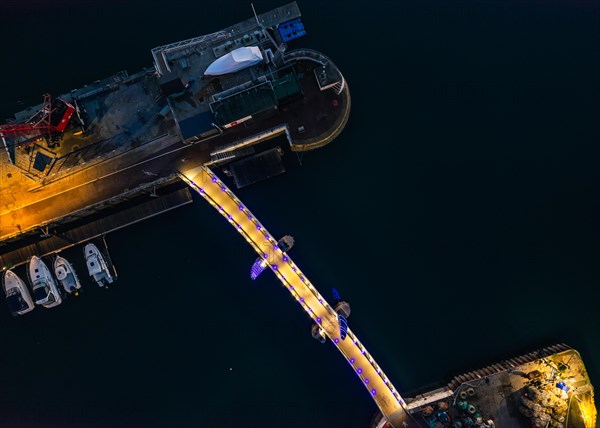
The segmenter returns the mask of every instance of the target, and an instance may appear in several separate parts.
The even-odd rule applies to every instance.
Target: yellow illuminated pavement
[[[266,262],[282,283],[310,317],[323,328],[327,336],[340,351],[368,391],[383,414],[394,427],[411,427],[418,426],[404,409],[404,402],[392,384],[362,344],[348,327],[346,340],[340,340],[337,314],[313,285],[302,273],[289,256],[277,247],[277,241],[218,177],[208,167],[199,167],[180,173],[183,179],[227,219]]]

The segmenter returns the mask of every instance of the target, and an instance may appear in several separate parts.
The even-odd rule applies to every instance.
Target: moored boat
[[[78,291],[81,287],[81,284],[77,276],[73,267],[70,262],[61,256],[57,256],[54,262],[54,273],[58,281],[66,292],[69,294],[73,293],[78,296]]]
[[[49,269],[43,260],[36,256],[32,256],[29,262],[28,271],[29,278],[32,285],[34,299],[36,304],[49,308],[59,305],[63,301],[55,281]]]
[[[110,270],[102,254],[96,245],[92,243],[88,243],[84,249],[84,253],[89,274],[97,282],[100,287],[103,287],[114,281],[114,279],[110,272]]]
[[[13,316],[22,315],[34,309],[34,304],[31,296],[25,282],[10,270],[6,270],[2,277],[2,283],[6,298],[7,303]]]

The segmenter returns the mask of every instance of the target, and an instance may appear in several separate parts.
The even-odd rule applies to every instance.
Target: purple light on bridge
[[[319,323],[323,322],[322,321],[322,320],[319,316],[317,319],[318,324]]]
[[[388,383],[388,380],[386,380],[388,379],[384,380],[384,382],[387,386]]]
[[[230,215],[228,215],[228,219],[232,220],[234,218]]]
[[[204,189],[203,188],[199,188],[200,193],[204,193]]]
[[[335,337],[337,338],[334,338],[334,343],[337,344],[339,343],[339,338]]]
[[[266,259],[268,258],[268,254],[264,253],[266,254],[263,254],[263,258]]]
[[[358,368],[357,371],[358,374],[362,374],[363,371],[362,368]]]
[[[292,285],[290,285],[290,290],[294,290],[294,286]]]
[[[244,209],[243,205],[240,205],[239,208],[240,211],[243,211]]]
[[[355,362],[355,359],[354,358],[350,358],[349,362],[352,364],[356,363]]]
[[[364,348],[361,352],[361,354],[365,355],[365,351]]]
[[[300,299],[301,302],[304,302],[305,299],[302,297]]]
[[[219,206],[219,209],[222,211],[224,211],[224,208],[221,206]]]
[[[273,265],[272,268],[273,270],[277,270],[278,269],[277,265]]]
[[[224,193],[226,190],[227,189],[223,186],[222,185],[221,189]]]
[[[295,272],[297,271],[296,267],[292,267],[292,271]]]
[[[323,303],[323,299],[319,299],[319,303],[323,304],[321,303]]]
[[[270,240],[270,237],[268,235],[265,235],[265,240],[268,240],[266,241]]]
[[[365,384],[369,384],[369,379],[367,378],[364,380]]]
[[[216,183],[217,182],[217,178],[215,177],[213,177],[212,180],[213,183]]]
[[[238,226],[238,229],[242,229],[242,226],[238,224],[237,228]]]
[[[287,256],[283,256],[283,259],[281,259],[285,262],[287,262],[289,260]]]
[[[248,217],[249,218],[247,219],[251,221],[253,218],[250,214]]]
[[[302,276],[300,276],[300,279],[303,283],[305,280],[306,279]]]
[[[257,230],[261,230],[261,226],[259,225],[257,225],[256,228]]]
[[[371,392],[372,395],[376,395],[376,389],[372,389]]]
[[[274,250],[275,248],[276,250],[280,248],[278,246],[276,243],[274,246]]]

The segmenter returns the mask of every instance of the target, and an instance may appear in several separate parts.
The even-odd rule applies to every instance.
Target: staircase
[[[336,94],[339,95],[341,94],[345,87],[345,79],[342,78],[342,80],[338,82],[332,87]]]
[[[217,163],[232,159],[239,157],[247,156],[255,153],[254,147],[240,147],[242,148],[226,151],[218,152],[211,155],[211,160],[213,163]]]
[[[234,151],[230,151],[226,152],[221,152],[211,155],[211,161],[215,162],[220,162],[231,159],[235,158],[235,156]]]

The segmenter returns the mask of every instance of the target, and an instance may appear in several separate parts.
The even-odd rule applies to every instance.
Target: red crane
[[[0,125],[0,137],[11,137],[23,135],[37,136],[38,135],[50,135],[56,133],[62,134],[66,128],[75,110],[71,104],[61,99],[54,101],[49,94],[44,94],[44,102],[41,110],[37,112],[24,122],[13,124]]]

